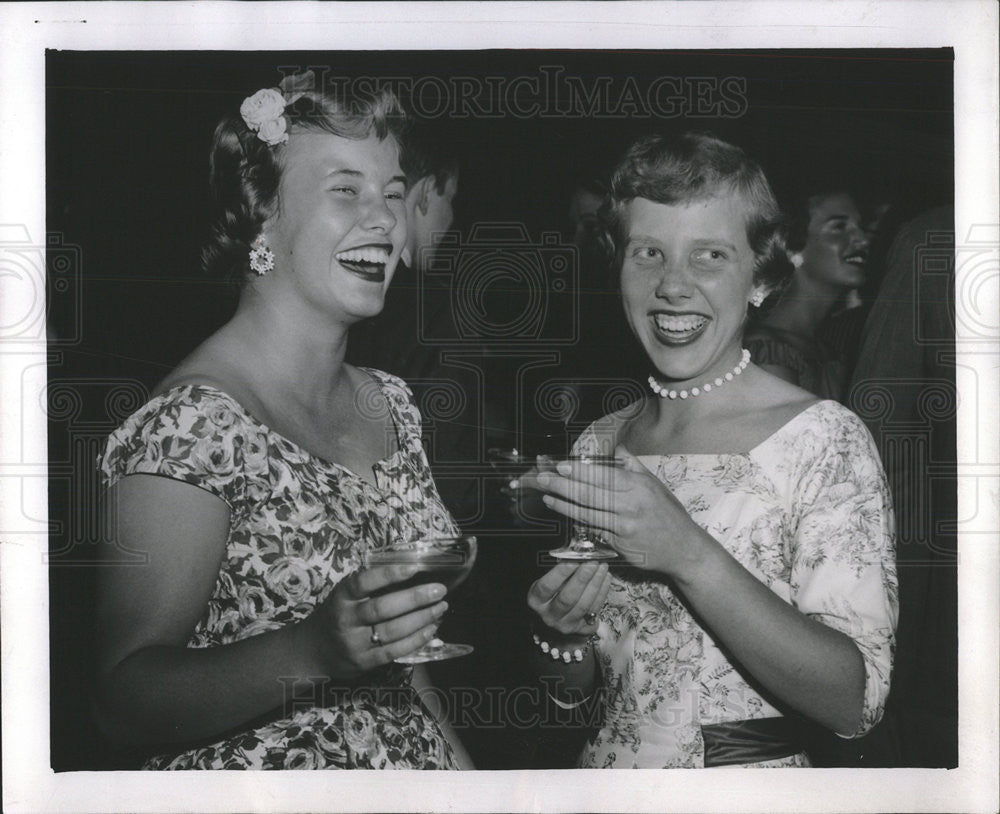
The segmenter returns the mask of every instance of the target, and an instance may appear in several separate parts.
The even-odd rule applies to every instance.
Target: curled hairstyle
[[[785,251],[782,216],[774,194],[761,168],[739,148],[707,133],[689,132],[676,136],[651,135],[635,141],[613,171],[608,199],[601,212],[614,247],[616,265],[620,267],[625,240],[623,217],[625,205],[638,197],[662,204],[683,205],[734,192],[741,197],[747,209],[745,226],[749,244],[755,256],[753,279],[755,284],[777,288],[791,276],[792,268]]]
[[[277,211],[279,186],[287,144],[268,146],[244,122],[236,105],[234,110],[222,119],[215,130],[210,157],[210,183],[217,212],[210,237],[202,253],[202,264],[207,273],[242,283],[250,272],[249,259],[250,244],[258,236],[265,221]],[[285,78],[278,89],[287,102],[283,112],[290,135],[301,131],[324,132],[350,139],[363,140],[373,133],[381,140],[391,136],[401,143],[406,126],[406,117],[396,96],[387,88],[368,93],[318,88],[311,72]]]

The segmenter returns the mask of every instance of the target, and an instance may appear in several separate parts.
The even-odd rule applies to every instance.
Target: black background
[[[743,146],[760,161],[779,189],[800,176],[833,175],[848,179],[866,199],[892,198],[913,212],[953,199],[953,54],[950,49],[900,50],[848,51],[626,52],[622,51],[203,52],[48,52],[46,74],[47,230],[73,249],[69,289],[50,292],[50,401],[61,386],[82,396],[71,412],[52,410],[50,432],[52,549],[51,594],[52,765],[59,770],[109,767],[87,716],[86,693],[91,660],[92,560],[98,541],[88,519],[96,496],[92,465],[95,445],[128,412],[129,396],[109,409],[107,392],[121,383],[150,388],[227,317],[235,301],[228,285],[204,277],[197,259],[209,226],[208,153],[215,122],[257,89],[277,85],[280,66],[327,66],[335,76],[437,77],[532,77],[541,80],[540,66],[559,66],[591,88],[600,76],[614,77],[614,90],[629,76],[643,89],[657,77],[745,79],[746,110],[739,116],[559,116],[443,117],[463,149],[456,227],[467,233],[473,224],[492,221],[523,222],[531,235],[564,228],[573,178],[610,158],[618,147],[639,132],[668,129],[709,129]],[[529,107],[539,97],[526,90],[517,105]]]

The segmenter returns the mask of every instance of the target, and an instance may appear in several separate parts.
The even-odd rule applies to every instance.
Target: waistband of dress
[[[705,768],[742,764],[757,763],[792,756],[804,751],[798,724],[785,717],[769,717],[701,726],[704,743],[704,764]]]

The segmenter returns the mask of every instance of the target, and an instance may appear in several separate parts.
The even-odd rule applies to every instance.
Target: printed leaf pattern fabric
[[[692,517],[766,586],[803,613],[853,638],[864,659],[866,682],[862,724],[852,736],[865,734],[880,720],[889,689],[898,606],[894,523],[890,498],[882,468],[868,431],[855,415],[834,401],[820,401],[805,410],[747,454],[682,454],[639,458],[675,495]],[[696,621],[668,582],[636,569],[615,569],[607,602],[600,613],[597,652],[603,676],[606,708],[603,724],[586,745],[579,762],[582,767],[657,768],[704,766],[702,725],[780,716],[781,712],[754,688],[754,683]],[[577,442],[577,451],[590,453],[620,422],[611,415],[588,428]],[[752,766],[808,766],[808,758],[801,754]]]
[[[322,460],[257,421],[226,393],[208,386],[192,385],[174,388],[148,402],[110,436],[100,467],[106,487],[130,473],[157,474],[197,485],[224,500],[232,513],[226,551],[210,601],[186,644],[193,648],[220,646],[293,623],[311,614],[338,582],[360,568],[366,554],[393,539],[451,535],[458,531],[438,496],[420,440],[420,417],[405,382],[381,371],[369,370],[373,392],[361,395],[375,407],[384,399],[397,432],[398,451],[374,465],[375,485],[337,464]],[[411,668],[391,664],[367,678],[375,691],[350,693],[331,705],[308,706],[246,731],[179,754],[157,756],[145,764],[150,769],[456,768],[454,755],[437,723],[424,709],[409,686]]]

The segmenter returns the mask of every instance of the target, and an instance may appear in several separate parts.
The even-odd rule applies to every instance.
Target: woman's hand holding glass
[[[546,513],[538,491],[521,489],[521,483],[526,479],[530,480],[541,471],[554,471],[555,462],[565,455],[569,441],[564,432],[530,436],[519,438],[511,434],[501,438],[500,445],[490,448],[486,454],[494,473],[503,481],[499,491],[507,500],[509,514],[515,525],[532,525],[545,517]],[[518,442],[529,445],[530,450],[518,449]]]
[[[393,564],[362,569],[339,582],[329,596],[305,622],[316,643],[318,655],[330,677],[350,680],[414,651],[433,639],[438,625],[448,606],[442,599],[447,591],[441,583],[430,583],[393,591],[392,585],[410,580],[419,571],[419,566],[411,564]]]
[[[398,589],[423,584],[443,584],[448,592],[463,582],[471,570],[477,555],[477,538],[471,534],[452,537],[429,537],[424,539],[407,541],[400,540],[368,554],[366,558],[368,567],[391,565],[416,565],[418,569],[403,585],[394,587]],[[445,642],[434,637],[429,643],[412,652],[394,658],[398,663],[415,664],[443,660],[469,654],[475,649],[470,645]],[[378,634],[373,627],[373,643]],[[391,589],[387,588],[377,594],[388,593]]]
[[[656,571],[672,577],[680,576],[689,567],[697,563],[702,552],[705,533],[691,518],[676,497],[623,446],[618,445],[614,455],[625,464],[611,483],[594,466],[568,461],[558,463],[555,473],[542,473],[534,478],[534,485],[546,493],[543,498],[546,506],[574,521],[598,532],[604,542],[618,553],[623,561],[638,568]]]

